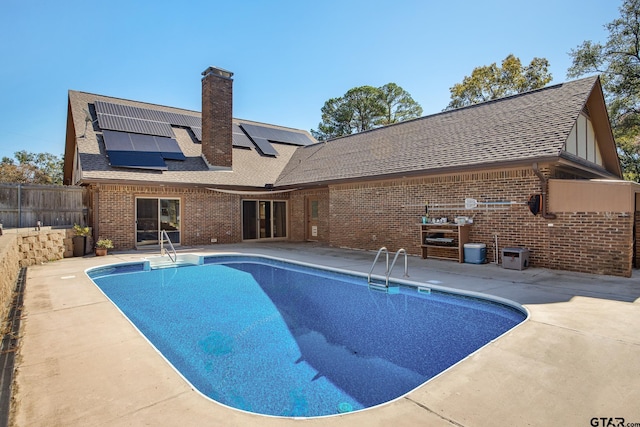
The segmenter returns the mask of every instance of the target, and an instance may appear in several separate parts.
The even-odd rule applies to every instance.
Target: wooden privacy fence
[[[86,210],[83,202],[86,191],[83,187],[50,185],[18,184],[0,183],[0,224],[5,228],[35,227],[40,220],[40,226],[67,226],[86,223]]]

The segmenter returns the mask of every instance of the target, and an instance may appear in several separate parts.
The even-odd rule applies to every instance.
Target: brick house
[[[429,219],[465,217],[474,223],[464,226],[470,242],[486,243],[488,259],[500,261],[502,247],[520,247],[529,249],[531,266],[629,276],[635,261],[635,232],[638,186],[623,179],[598,77],[591,77],[319,143],[305,131],[232,118],[232,73],[210,66],[202,80],[202,113],[79,92],[69,91],[64,178],[66,184],[88,186],[89,221],[96,237],[111,237],[119,250],[158,244],[160,231],[166,231],[174,244],[197,245],[261,240],[318,241],[341,247],[375,250],[382,246],[422,256],[441,255],[458,260],[458,249],[425,247],[422,222],[428,208]]]

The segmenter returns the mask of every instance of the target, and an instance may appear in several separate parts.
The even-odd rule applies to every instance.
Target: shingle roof
[[[298,149],[276,182],[277,186],[287,186],[335,181],[344,179],[382,177],[386,175],[418,173],[452,168],[471,167],[503,162],[531,160],[559,156],[574,123],[587,101],[598,77],[590,77],[476,105],[433,115],[305,147]]]
[[[156,171],[110,167],[98,124],[89,125],[85,134],[85,110],[90,111],[90,105],[98,101],[102,101],[168,112],[200,117],[198,112],[150,104],[76,91],[69,91],[69,101],[71,116],[75,129],[77,146],[82,173],[82,181],[119,181],[149,183],[169,183],[220,186],[262,188],[267,184],[273,184],[297,148],[295,145],[281,144],[273,144],[279,154],[275,157],[263,156],[254,149],[233,148],[233,171],[209,170],[201,156],[201,145],[194,142],[191,136],[185,128],[173,127],[176,140],[186,158],[185,161],[166,160],[168,171]],[[264,127],[308,133],[304,131],[259,123]],[[259,124],[255,122],[240,119],[233,119],[235,123]]]
[[[572,127],[585,105],[597,81],[597,77],[590,77],[505,98],[433,115],[305,147],[277,143],[278,157],[264,157],[254,149],[233,148],[233,171],[209,170],[201,157],[201,145],[195,143],[186,129],[174,128],[175,138],[187,159],[183,161],[166,160],[169,170],[163,172],[110,167],[99,128],[90,126],[84,136],[85,117],[84,110],[97,100],[201,117],[197,112],[69,90],[70,111],[74,125],[83,181],[118,181],[262,188],[267,184],[284,187],[335,182],[340,180],[381,178],[390,176],[432,173],[459,168],[481,168],[509,162],[524,162],[559,158]],[[234,122],[256,123],[234,118]]]

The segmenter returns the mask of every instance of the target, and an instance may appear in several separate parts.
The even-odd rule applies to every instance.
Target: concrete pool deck
[[[443,286],[480,292],[516,301],[529,309],[530,319],[403,398],[372,409],[333,417],[301,420],[274,418],[241,412],[218,405],[192,389],[118,311],[83,273],[87,267],[137,260],[156,254],[139,251],[96,257],[71,258],[28,268],[11,420],[15,426],[129,426],[145,425],[170,426],[351,426],[356,425],[379,426],[547,426],[551,425],[590,426],[592,418],[625,418],[625,423],[640,423],[640,281],[637,274],[632,278],[587,275],[532,268],[523,271],[507,270],[493,264],[476,265],[409,257],[409,279],[416,282],[437,281]],[[180,252],[202,253],[237,252],[268,255],[353,271],[368,272],[376,253],[333,248],[315,244],[270,243],[244,244],[183,248]],[[391,277],[402,276],[400,260]]]

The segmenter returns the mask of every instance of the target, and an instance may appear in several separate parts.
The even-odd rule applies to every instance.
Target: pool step
[[[383,283],[370,282],[368,285],[369,290],[382,292],[390,294],[397,294],[401,291],[400,290],[399,286],[398,286],[391,284],[387,286]]]
[[[192,254],[178,254],[175,262],[168,256],[161,256],[151,257],[145,258],[149,269],[156,269],[178,267],[182,266],[199,265],[204,265],[204,260],[203,256]]]

